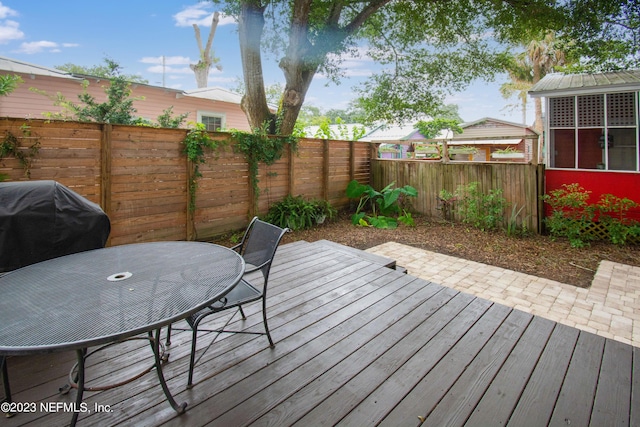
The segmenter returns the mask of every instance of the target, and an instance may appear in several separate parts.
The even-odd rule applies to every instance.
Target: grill
[[[5,272],[42,261],[70,254],[104,247],[110,232],[110,220],[98,205],[88,200],[56,181],[27,181],[25,182],[0,182],[0,272]]]

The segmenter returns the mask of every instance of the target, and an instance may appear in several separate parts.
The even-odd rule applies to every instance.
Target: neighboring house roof
[[[12,73],[30,74],[37,75],[57,77],[81,81],[83,78],[76,77],[69,73],[63,71],[32,64],[0,56],[0,70]]]
[[[237,104],[241,104],[242,95],[228,90],[223,88],[217,87],[207,87],[198,89],[183,91],[184,95],[187,96],[207,99],[216,101],[227,102]]]
[[[4,71],[12,73],[30,74],[70,79],[80,81],[87,78],[100,79],[101,77],[87,75],[67,73],[63,71],[32,64],[0,56],[0,71]],[[189,90],[184,90],[169,88],[134,82],[132,84],[145,86],[171,92],[175,92],[177,96],[183,96],[201,98],[216,101],[237,104],[241,104],[242,95],[235,93],[223,88],[217,87],[211,87]]]
[[[472,122],[467,122],[460,125],[463,130],[462,134],[455,134],[453,138],[449,141],[449,145],[476,145],[480,144],[497,145],[512,145],[517,144],[526,137],[529,139],[538,137],[539,133],[527,125],[486,117]]]
[[[580,94],[634,91],[640,90],[640,70],[634,69],[632,70],[626,70],[589,74],[572,74],[554,73],[548,74],[531,88],[528,92],[531,97],[556,96],[563,96]]]
[[[518,144],[525,136],[537,137],[539,133],[526,125],[486,117],[472,122],[461,123],[460,127],[465,131],[461,134],[452,134],[450,130],[444,130],[433,140],[447,140],[451,144],[455,145],[478,144]],[[379,126],[359,140],[363,141],[395,143],[404,141],[427,140],[413,124],[401,126],[387,125]]]
[[[415,124],[408,124],[406,125],[381,125],[375,128],[363,137],[359,139],[360,141],[371,142],[392,142],[416,140],[424,140],[426,139],[415,126]],[[443,133],[435,139],[441,139],[445,137]]]

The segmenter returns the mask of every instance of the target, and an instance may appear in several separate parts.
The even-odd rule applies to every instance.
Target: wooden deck
[[[440,286],[385,267],[379,260],[328,244],[297,242],[280,247],[272,270],[268,306],[270,324],[276,347],[270,350],[265,336],[232,335],[221,338],[196,366],[193,389],[185,389],[190,335],[176,332],[164,372],[178,401],[190,402],[186,413],[179,416],[169,407],[153,372],[121,388],[85,394],[90,414],[81,414],[79,425],[192,426],[288,425],[401,426],[439,426],[536,425],[611,426],[640,425],[640,367],[638,349]],[[75,391],[63,396],[57,393],[76,357],[71,352],[31,357],[13,357],[9,363],[14,402],[73,402]],[[115,346],[95,356],[87,375],[103,383],[141,369],[135,360],[151,361],[148,345],[138,340]],[[68,412],[49,413],[38,411],[3,419],[2,425],[66,425],[71,417]],[[259,305],[248,306],[246,326],[261,328]],[[108,406],[111,412],[94,412],[95,404]],[[207,338],[198,341],[206,346]]]

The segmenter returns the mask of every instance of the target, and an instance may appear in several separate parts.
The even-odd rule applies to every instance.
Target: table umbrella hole
[[[112,281],[113,282],[125,280],[131,277],[133,273],[127,272],[120,272],[122,273],[117,273],[112,275],[107,278],[108,281]]]

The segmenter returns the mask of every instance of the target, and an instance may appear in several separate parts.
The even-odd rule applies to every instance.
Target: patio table
[[[179,413],[185,412],[186,402],[178,405],[167,386],[161,367],[160,332],[162,327],[180,320],[221,299],[239,282],[246,268],[241,256],[231,249],[209,243],[193,242],[155,242],[118,246],[82,252],[45,261],[15,270],[0,277],[0,356],[21,355],[59,351],[75,350],[77,357],[77,395],[71,425],[76,424],[85,388],[85,360],[88,348],[117,342],[142,334],[147,334],[154,354],[154,363],[160,384],[171,406]]]

